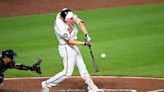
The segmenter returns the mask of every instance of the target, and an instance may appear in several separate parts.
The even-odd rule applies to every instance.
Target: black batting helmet
[[[69,13],[67,12],[71,12],[71,10],[67,8],[63,8],[61,11],[60,16],[61,14],[61,17],[65,19],[67,14]]]
[[[10,49],[9,49],[2,51],[2,58],[4,58],[6,56],[11,59],[13,59],[13,57],[17,55],[16,54],[13,50]]]

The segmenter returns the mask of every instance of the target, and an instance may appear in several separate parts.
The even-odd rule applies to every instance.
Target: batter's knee
[[[64,75],[68,77],[72,76],[72,73],[74,72],[70,71],[64,70],[62,71],[63,75]]]

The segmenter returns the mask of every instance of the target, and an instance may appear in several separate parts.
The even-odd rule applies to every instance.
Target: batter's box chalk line
[[[158,90],[146,91],[149,92],[164,92],[164,89],[156,89]]]
[[[136,90],[132,89],[102,89],[105,91],[97,91],[100,92],[138,92]],[[84,89],[69,89],[65,90],[59,90],[56,92],[86,92],[88,90]]]
[[[83,89],[68,89],[66,90],[59,90],[56,92],[84,92],[88,90]]]

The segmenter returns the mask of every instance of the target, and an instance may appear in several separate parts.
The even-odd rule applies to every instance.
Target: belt
[[[69,45],[67,43],[63,44],[58,43],[60,44],[58,45]]]

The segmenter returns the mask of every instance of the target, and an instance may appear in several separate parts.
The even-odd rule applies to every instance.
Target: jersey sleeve
[[[79,18],[78,17],[75,13],[74,17],[75,23],[78,24],[81,22],[82,22],[84,21]]]

